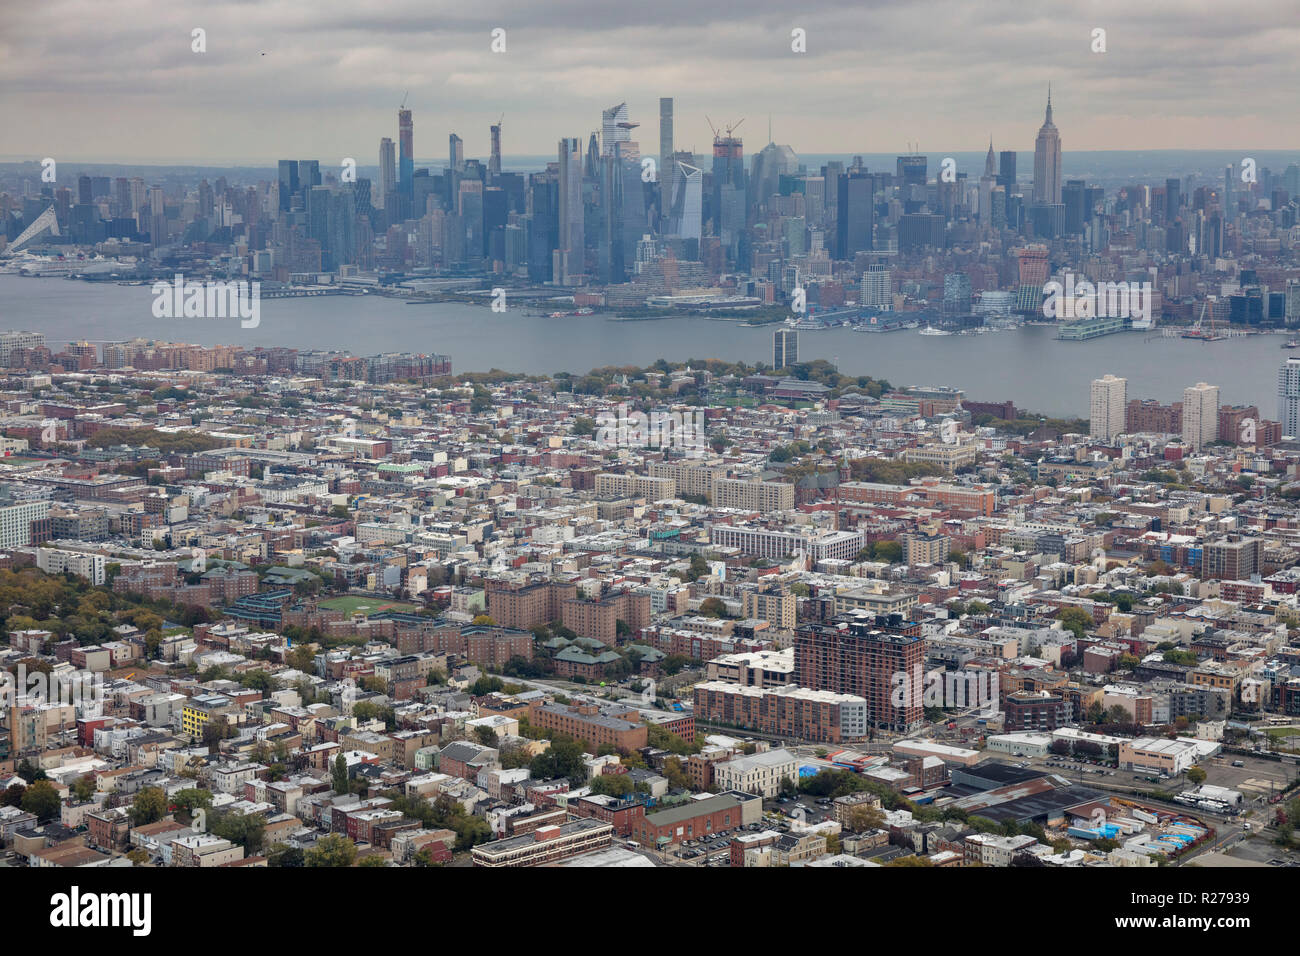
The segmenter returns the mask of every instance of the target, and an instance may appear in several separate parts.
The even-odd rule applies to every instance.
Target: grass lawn
[[[411,612],[418,610],[417,606],[407,603],[395,602],[380,598],[357,596],[342,596],[320,601],[320,607],[332,610],[338,610],[351,614],[359,610],[363,611],[369,615],[385,610],[393,610]]]

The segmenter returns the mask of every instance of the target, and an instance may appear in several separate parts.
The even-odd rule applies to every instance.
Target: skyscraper
[[[1091,388],[1090,417],[1090,436],[1108,442],[1124,431],[1127,405],[1126,380],[1107,373],[1103,378],[1092,381]]]
[[[1278,415],[1284,436],[1293,437],[1300,435],[1300,358],[1288,357],[1279,370],[1278,383]]]
[[[703,171],[683,161],[673,161],[671,168],[671,200],[667,212],[666,235],[675,235],[685,240],[698,240],[702,237],[703,183]]]
[[[667,176],[674,150],[674,102],[672,97],[662,97],[659,102],[660,127],[659,132],[659,152],[660,160],[659,167],[661,179]]]
[[[464,171],[464,158],[463,141],[461,137],[454,133],[449,134],[449,169],[453,172],[458,173]]]
[[[280,211],[288,211],[291,207],[292,195],[298,191],[299,185],[298,161],[289,160],[279,160],[278,167],[279,206]]]
[[[1183,440],[1195,450],[1200,450],[1206,443],[1216,440],[1218,436],[1219,402],[1219,387],[1201,383],[1185,389],[1183,403]]]
[[[396,191],[396,159],[394,143],[391,138],[385,137],[381,139],[379,155],[379,165],[378,196],[381,209],[388,195]]]
[[[856,252],[873,249],[874,193],[875,178],[860,168],[854,168],[838,178],[837,217],[837,240],[836,257],[842,259],[852,259]]]
[[[130,184],[126,177],[117,177],[114,182],[114,216],[128,217],[135,211],[132,205]]]
[[[778,328],[773,332],[773,368],[779,370],[798,364],[798,331],[790,329]]]
[[[298,173],[299,187],[304,193],[314,187],[322,184],[318,160],[299,160],[298,165]]]
[[[1289,328],[1300,324],[1300,279],[1287,279],[1284,294],[1284,322]]]
[[[896,156],[896,178],[901,186],[925,186],[927,178],[927,157],[921,153]]]
[[[1016,251],[1018,263],[1018,287],[1015,307],[1016,311],[1038,313],[1043,304],[1043,290],[1048,278],[1050,267],[1047,247],[1040,244],[1030,244]]]
[[[1008,188],[1014,186],[1016,182],[1017,153],[1012,150],[999,152],[999,163],[998,184]]]
[[[491,125],[490,132],[491,149],[488,170],[489,180],[495,180],[501,174],[501,123]]]
[[[992,139],[990,138],[989,147],[986,155],[984,171],[979,181],[978,190],[978,215],[981,223],[986,227],[991,225],[993,204],[992,197],[993,190],[997,185],[997,179],[998,173],[997,160],[993,147]]]
[[[732,128],[716,133],[713,144],[711,215],[714,225],[714,235],[719,236],[730,257],[735,257],[745,225],[745,209],[746,181],[743,157],[743,140],[732,135]]]
[[[413,153],[413,126],[411,110],[399,109],[399,194],[403,205],[402,212],[404,216],[410,215],[413,198],[413,180],[414,176]]]
[[[630,130],[638,125],[629,121],[628,105],[624,102],[602,111],[602,122],[600,156],[605,157],[613,155],[615,143],[630,141]]]
[[[1045,120],[1038,133],[1035,144],[1034,175],[1032,198],[1035,204],[1060,204],[1062,189],[1062,160],[1060,135],[1053,121],[1052,110],[1049,86]]]
[[[582,196],[583,162],[582,141],[577,138],[566,138],[559,141],[558,148],[559,172],[559,227],[558,246],[555,253],[554,282],[560,285],[576,285],[584,273],[585,224]]]
[[[1181,180],[1177,178],[1170,178],[1166,180],[1165,195],[1165,220],[1167,224],[1172,224],[1179,218],[1181,203]]]
[[[1086,203],[1087,196],[1085,180],[1072,179],[1067,181],[1062,188],[1062,197],[1061,201],[1064,207],[1064,229],[1066,233],[1077,236],[1088,222]]]
[[[150,241],[152,246],[156,248],[164,244],[167,239],[167,222],[163,189],[162,185],[155,185],[150,188],[149,194],[150,214]]]
[[[558,172],[553,164],[545,172],[533,174],[529,182],[528,243],[528,274],[531,282],[553,282],[554,254],[558,246],[558,217],[559,195]]]
[[[964,316],[972,313],[972,285],[969,275],[962,273],[949,273],[944,275],[944,287],[942,303],[942,310],[943,314]]]
[[[882,311],[891,311],[893,303],[892,286],[892,273],[888,266],[881,264],[871,264],[862,276],[860,308]]]

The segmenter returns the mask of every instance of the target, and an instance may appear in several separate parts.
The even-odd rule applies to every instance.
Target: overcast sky
[[[676,98],[676,146],[706,151],[711,139],[706,116],[718,124],[739,119],[748,155],[766,143],[769,112],[776,140],[804,153],[902,152],[910,141],[927,152],[986,148],[1032,150],[1049,80],[1064,150],[1207,148],[1288,149],[1300,147],[1296,97],[1300,71],[1300,20],[1294,0],[1027,0],[723,0],[634,0],[627,2],[560,0],[384,0],[377,11],[361,0],[47,0],[37,3],[0,2],[0,158],[153,163],[270,163],[279,158],[319,158],[325,166],[347,156],[374,165],[381,136],[397,139],[396,110],[404,94],[414,117],[417,160],[443,158],[449,130],[464,137],[466,157],[486,157],[489,127],[503,112],[505,155],[552,154],[561,135],[586,137],[599,126],[600,109],[627,100],[643,152],[658,152],[658,97]],[[191,53],[191,30],[205,28],[207,52]],[[807,53],[791,52],[791,30],[806,30]],[[506,53],[490,52],[492,29],[505,29]],[[1106,53],[1091,52],[1095,28],[1105,29]]]

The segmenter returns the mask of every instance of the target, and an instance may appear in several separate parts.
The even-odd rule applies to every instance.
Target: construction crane
[[[1206,342],[1219,340],[1226,337],[1217,331],[1216,318],[1212,312],[1208,331],[1203,328],[1203,324],[1208,306],[1208,299],[1202,305],[1201,313],[1192,327],[1181,334],[1183,338],[1197,339]]]
[[[409,90],[404,95],[399,105],[399,109],[404,109],[406,100],[409,96]]]
[[[743,116],[741,119],[724,127],[726,138],[731,138],[734,131],[744,122]],[[706,114],[706,119],[714,135],[715,142],[722,138],[717,127],[711,121]]]

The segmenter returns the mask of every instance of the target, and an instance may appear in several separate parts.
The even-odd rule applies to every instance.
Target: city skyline
[[[0,68],[0,103],[11,121],[0,137],[0,160],[53,155],[117,162],[249,162],[269,152],[368,157],[381,135],[392,136],[390,114],[403,100],[427,129],[464,131],[467,155],[490,155],[489,128],[504,111],[504,155],[546,155],[560,136],[588,135],[611,99],[625,99],[648,149],[661,96],[675,98],[675,148],[707,150],[710,125],[749,119],[743,130],[756,143],[771,114],[775,141],[797,144],[803,152],[900,152],[908,141],[927,149],[978,149],[992,136],[999,148],[1026,151],[1049,82],[1058,119],[1068,118],[1070,150],[1298,147],[1300,136],[1275,119],[1286,114],[1288,28],[1271,26],[1282,6],[1263,1],[1244,5],[1242,17],[1188,14],[1174,3],[1133,10],[1118,3],[1095,4],[1086,17],[1066,8],[1029,20],[1010,4],[982,5],[978,12],[941,1],[924,11],[892,5],[861,11],[833,2],[795,12],[766,1],[751,6],[743,23],[682,5],[613,9],[596,24],[569,3],[534,11],[487,8],[471,18],[444,8],[399,4],[360,23],[344,22],[344,7],[326,2],[312,20],[297,20],[282,5],[174,5],[149,17],[147,30],[125,18],[106,25],[71,2],[37,16],[11,10],[6,21],[14,42]],[[191,30],[204,28],[206,53],[191,52]],[[493,29],[504,29],[505,52],[491,52]],[[805,53],[792,52],[794,29],[806,31]],[[54,54],[33,39],[55,31]],[[140,131],[167,130],[145,149]],[[1093,52],[1097,29],[1105,30],[1105,52]],[[1003,55],[1011,37],[1019,50],[1012,64]],[[442,153],[421,144],[417,132],[416,157]]]

